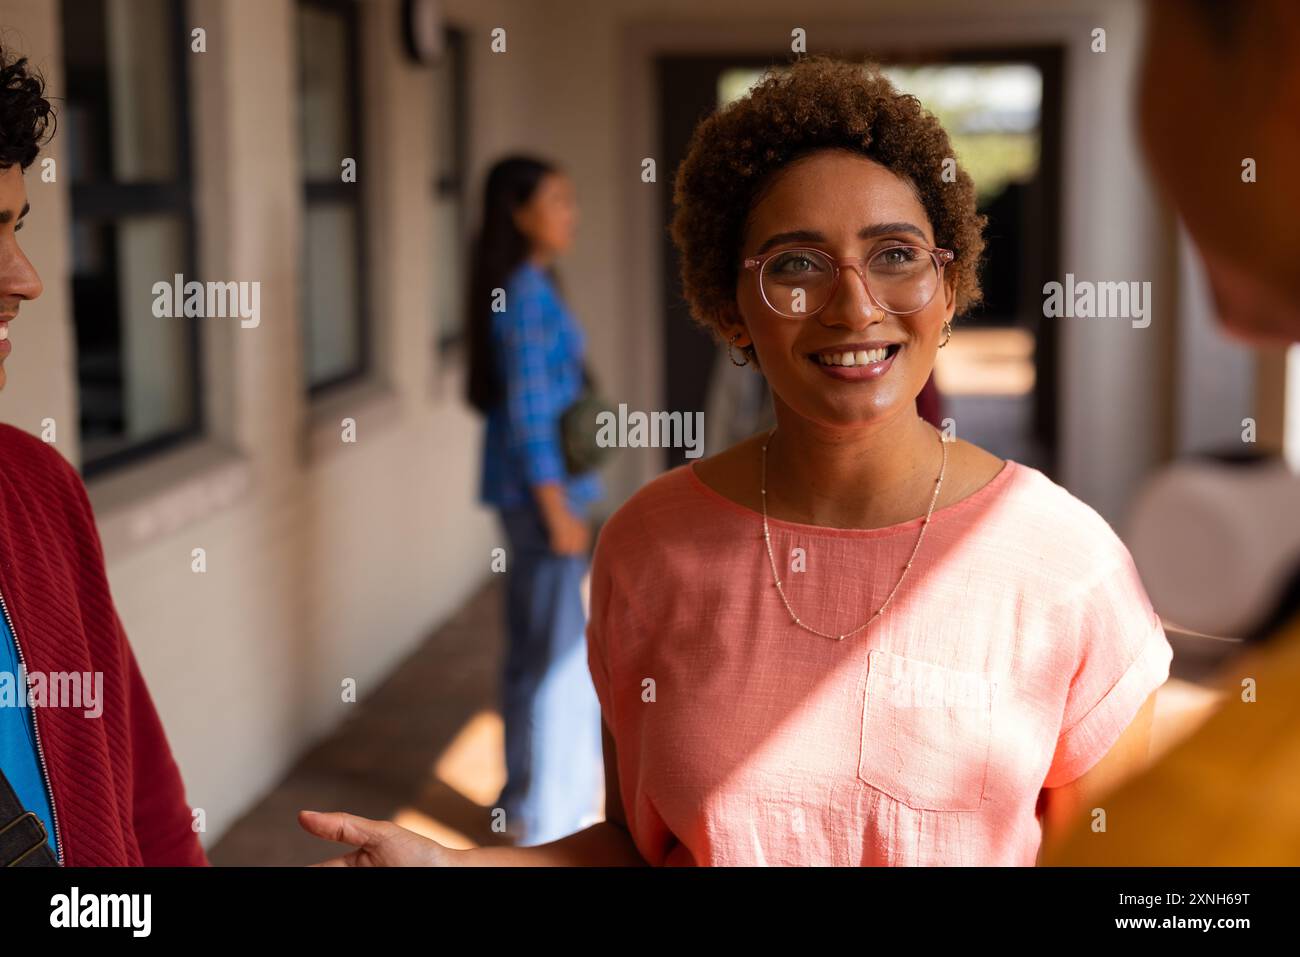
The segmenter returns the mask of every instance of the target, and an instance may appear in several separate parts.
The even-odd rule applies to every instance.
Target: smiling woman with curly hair
[[[747,96],[700,123],[676,179],[673,231],[691,314],[770,384],[778,426],[707,459],[674,469],[640,489],[602,528],[593,562],[588,657],[605,724],[607,821],[541,848],[452,852],[399,830],[339,815],[318,823],[321,832],[362,846],[347,862],[522,863],[1033,865],[1044,832],[1143,761],[1155,690],[1167,677],[1172,651],[1123,545],[1101,517],[1038,471],[942,435],[916,415],[915,401],[958,314],[977,300],[982,222],[969,176],[955,167],[948,137],[935,118],[874,69],[813,57],[767,75]]]
[[[771,74],[751,95],[700,123],[676,181],[672,234],[679,250],[683,288],[695,319],[720,336],[734,307],[740,265],[735,256],[754,206],[781,171],[795,160],[821,150],[842,150],[871,158],[908,183],[929,219],[937,243],[957,254],[944,273],[952,285],[958,315],[980,301],[977,267],[984,245],[982,234],[985,218],[977,213],[975,187],[967,172],[955,168],[954,155],[946,133],[915,97],[899,95],[883,75],[822,58],[810,58],[789,73]],[[956,175],[943,180],[945,160]]]

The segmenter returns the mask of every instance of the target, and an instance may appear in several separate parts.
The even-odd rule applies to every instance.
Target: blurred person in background
[[[467,323],[470,402],[487,416],[480,499],[497,510],[509,543],[505,586],[507,642],[501,693],[506,745],[507,781],[499,800],[509,832],[524,844],[542,843],[574,832],[595,818],[601,786],[600,709],[585,665],[585,584],[591,540],[587,508],[603,494],[598,473],[569,474],[561,442],[560,417],[583,390],[585,335],[563,300],[553,262],[572,245],[577,215],[573,180],[553,164],[530,156],[511,156],[496,162],[487,175],[481,228],[473,253]]]
[[[1300,5],[1291,0],[1255,0],[1234,5],[1217,0],[1151,0],[1148,11],[1139,93],[1140,139],[1156,183],[1182,219],[1201,256],[1220,322],[1231,337],[1253,343],[1300,342],[1300,116]],[[1105,829],[1094,829],[1091,813],[1046,850],[1045,863],[1065,865],[1214,866],[1300,866],[1300,562],[1291,546],[1293,536],[1256,536],[1250,545],[1277,553],[1252,555],[1250,563],[1271,581],[1259,587],[1260,607],[1233,609],[1248,647],[1223,673],[1224,703],[1198,728],[1150,768],[1095,804],[1105,811]],[[1300,523],[1292,508],[1270,507],[1295,498],[1293,485],[1266,499],[1252,492],[1278,484],[1253,482],[1243,470],[1242,481],[1224,480],[1221,494],[1234,497],[1236,506],[1264,510],[1263,523]],[[1243,181],[1243,160],[1256,160],[1257,181]],[[1185,567],[1197,559],[1171,552],[1162,558]],[[1242,679],[1253,679],[1257,698],[1244,701]],[[1187,587],[1215,587],[1212,580]]]
[[[207,864],[164,731],[112,600],[91,508],[79,476],[51,445],[8,425],[0,425],[0,773],[0,866],[174,866]],[[40,77],[28,71],[26,58],[12,58],[0,49],[0,389],[5,383],[12,347],[9,333],[22,305],[42,293],[42,281],[20,247],[17,235],[29,211],[24,172],[35,160],[54,119]],[[51,693],[63,675],[94,682],[75,707],[66,701],[40,700],[38,686]],[[93,707],[86,694],[100,697]]]

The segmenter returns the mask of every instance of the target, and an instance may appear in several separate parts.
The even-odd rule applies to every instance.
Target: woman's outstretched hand
[[[318,837],[356,847],[354,851],[312,866],[369,867],[420,866],[451,866],[456,852],[416,833],[387,821],[377,821],[342,812],[318,812],[305,810],[299,812],[299,824],[308,832]]]

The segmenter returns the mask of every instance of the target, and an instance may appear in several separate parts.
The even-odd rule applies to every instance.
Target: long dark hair
[[[530,253],[529,239],[517,229],[513,215],[516,210],[530,201],[543,177],[558,170],[554,164],[529,155],[511,155],[494,163],[486,179],[481,227],[472,247],[465,315],[465,330],[468,352],[467,399],[480,412],[486,413],[502,399],[503,385],[499,381],[491,340],[492,290],[505,287],[507,279]]]

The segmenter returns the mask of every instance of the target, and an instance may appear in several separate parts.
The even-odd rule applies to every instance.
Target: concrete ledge
[[[230,507],[243,498],[251,482],[251,465],[245,457],[214,441],[198,441],[89,482],[87,487],[106,556],[122,557],[176,531]]]

